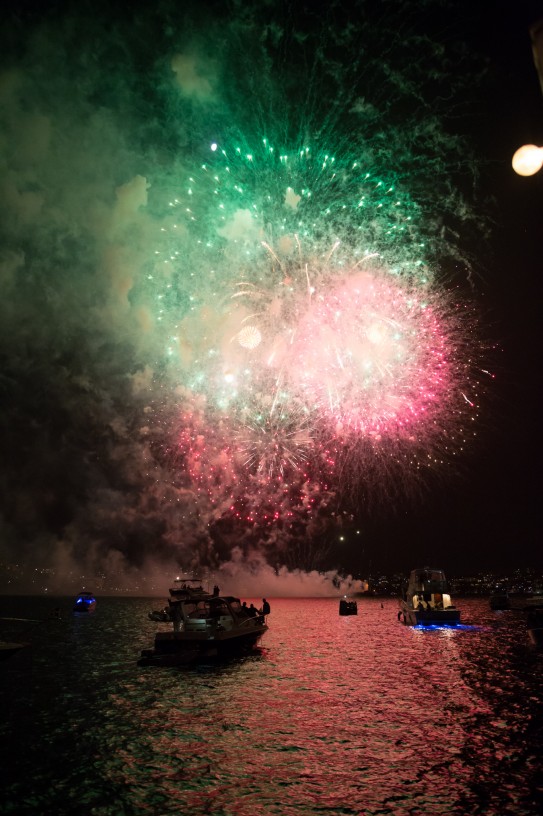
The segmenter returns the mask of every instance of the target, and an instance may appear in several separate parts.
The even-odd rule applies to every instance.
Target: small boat
[[[165,608],[159,611],[155,610],[148,613],[148,616],[150,620],[161,622],[167,622],[171,620],[168,610]]]
[[[543,648],[543,607],[541,608],[534,608],[529,611],[527,617],[527,627],[529,639],[533,645],[539,648]]]
[[[33,619],[14,617],[1,617],[0,621],[5,632],[0,641],[0,661],[7,660],[26,648],[30,647],[31,643],[26,640],[29,632],[34,629],[36,625],[42,622],[38,619]],[[29,624],[33,626],[20,627],[20,623]],[[18,640],[11,640],[12,637]]]
[[[398,620],[408,625],[437,626],[445,625],[454,626],[460,622],[460,612],[452,602],[445,575],[442,570],[425,567],[412,570],[407,581],[404,585],[399,602]]]
[[[227,595],[220,595],[217,586],[212,593],[205,591],[199,579],[177,579],[170,592],[167,610],[168,619],[173,625],[173,631],[156,631],[153,648],[142,650],[138,666],[176,666],[194,662],[203,659],[230,655],[250,650],[268,629],[264,616],[255,609],[243,608],[239,598]],[[152,620],[162,621],[163,611],[148,614]]]
[[[357,615],[358,610],[356,601],[348,601],[346,596],[340,600],[339,607],[339,615]]]
[[[96,606],[96,600],[92,592],[80,592],[76,599],[73,609],[73,612],[86,614],[94,611]]]
[[[538,590],[536,593],[523,599],[524,609],[528,610],[532,609],[543,608],[543,593]]]
[[[490,608],[493,610],[506,610],[511,608],[511,601],[508,592],[505,590],[501,591],[497,591],[490,596],[489,601]]]
[[[30,645],[31,644],[26,643],[22,643],[5,641],[0,641],[0,661],[5,660],[13,656]]]

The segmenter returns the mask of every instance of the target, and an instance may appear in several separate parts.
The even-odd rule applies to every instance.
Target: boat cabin
[[[196,596],[209,595],[203,588],[201,579],[195,578],[191,579],[179,578],[175,578],[174,586],[170,590],[170,596],[173,598],[186,598]]]
[[[197,632],[205,630],[211,624],[225,630],[231,630],[247,619],[247,613],[243,610],[239,599],[231,596],[216,596],[204,594],[199,597],[185,597],[178,600],[173,597],[170,601],[169,618],[175,621],[176,616],[180,623],[180,629],[186,632]]]
[[[443,570],[425,568],[411,571],[403,596],[405,600],[413,609],[424,610],[444,610],[453,606],[447,582]]]

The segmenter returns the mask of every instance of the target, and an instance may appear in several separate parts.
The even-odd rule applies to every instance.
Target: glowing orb
[[[523,146],[516,151],[512,160],[512,166],[516,173],[522,176],[529,176],[533,175],[539,171],[543,165],[543,148],[530,144]]]

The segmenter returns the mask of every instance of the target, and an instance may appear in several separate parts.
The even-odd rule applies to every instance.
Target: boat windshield
[[[210,600],[190,601],[183,603],[183,608],[185,616],[192,619],[202,619],[222,617],[227,616],[231,617],[230,611],[226,603],[220,599],[208,599]]]
[[[416,571],[414,577],[417,582],[430,583],[434,583],[445,582],[445,576],[442,570],[437,570],[425,569]]]

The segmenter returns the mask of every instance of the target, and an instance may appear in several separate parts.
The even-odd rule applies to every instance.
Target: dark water
[[[357,617],[339,617],[337,600],[273,599],[269,630],[256,654],[228,662],[181,669],[137,667],[138,652],[151,644],[157,625],[145,619],[150,608],[159,608],[164,599],[98,598],[97,611],[87,618],[71,616],[71,599],[3,599],[0,614],[46,618],[53,606],[61,605],[62,621],[47,620],[30,631],[33,646],[28,651],[0,664],[2,772],[1,814],[88,814],[94,816],[160,816],[167,814],[254,816],[273,814],[408,814],[412,816],[538,814],[543,810],[543,654],[529,646],[523,613],[490,611],[487,600],[461,601],[466,629],[419,631],[397,623],[395,600],[361,600]]]

